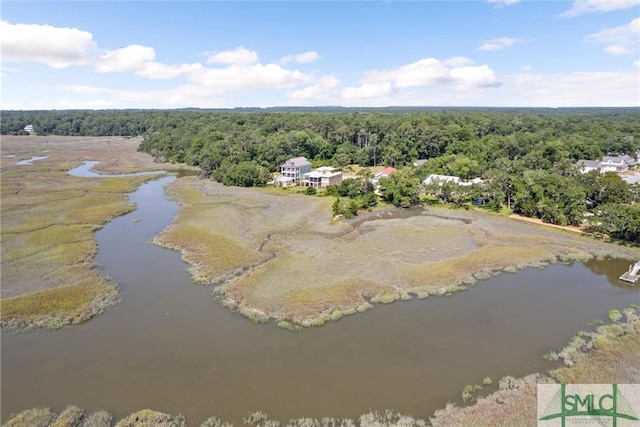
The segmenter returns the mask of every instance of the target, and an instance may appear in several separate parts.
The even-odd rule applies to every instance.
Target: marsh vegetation
[[[93,261],[97,249],[93,233],[112,218],[132,210],[133,206],[127,202],[127,194],[152,176],[134,176],[93,179],[68,176],[67,171],[88,159],[100,160],[99,170],[107,173],[130,172],[161,168],[148,157],[136,151],[139,141],[115,138],[14,137],[5,135],[2,140],[2,151],[16,157],[2,157],[1,213],[2,217],[2,257],[1,322],[3,327],[16,328],[40,327],[53,329],[88,320],[119,299],[117,284],[99,274]],[[46,151],[47,157],[31,164],[20,164],[21,159],[28,159]],[[176,165],[163,165],[172,168]]]
[[[284,325],[314,326],[371,308],[371,304],[449,294],[503,271],[511,272],[528,267],[541,267],[549,263],[608,256],[632,258],[640,254],[638,249],[598,241],[562,231],[479,212],[434,208],[416,209],[408,215],[388,207],[357,221],[333,221],[330,208],[331,198],[311,198],[286,190],[266,190],[229,187],[209,181],[190,178],[177,181],[168,186],[169,195],[180,202],[181,209],[173,224],[154,242],[181,251],[196,282],[216,285],[214,293],[221,303],[258,322],[274,319]],[[396,211],[403,218],[393,218]]]

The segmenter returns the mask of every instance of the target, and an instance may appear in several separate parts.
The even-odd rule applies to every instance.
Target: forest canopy
[[[112,135],[145,137],[139,149],[158,159],[200,166],[202,173],[228,185],[262,186],[286,159],[304,156],[315,166],[331,165],[339,168],[347,165],[408,167],[403,173],[385,183],[383,198],[402,206],[417,203],[416,186],[430,173],[459,176],[462,180],[483,177],[484,185],[466,189],[442,186],[437,191],[440,201],[458,204],[478,199],[497,208],[505,204],[515,212],[557,224],[580,224],[591,210],[593,228],[628,240],[640,242],[638,185],[629,185],[616,174],[580,174],[575,163],[582,159],[598,160],[607,155],[630,155],[635,158],[640,147],[640,108],[524,109],[461,109],[413,108],[352,109],[336,108],[292,108],[288,109],[199,110],[21,111],[2,111],[1,134],[26,134],[24,126],[31,124],[38,135],[102,136]],[[418,159],[429,159],[422,167],[411,166]]]

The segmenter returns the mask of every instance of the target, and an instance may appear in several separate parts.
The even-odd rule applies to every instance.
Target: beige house
[[[314,171],[304,174],[300,182],[302,186],[321,188],[340,184],[342,180],[342,172],[330,167],[320,167]]]

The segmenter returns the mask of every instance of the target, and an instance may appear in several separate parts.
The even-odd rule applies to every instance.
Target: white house
[[[35,132],[35,130],[32,124],[31,124],[24,126],[23,130],[28,133],[31,134]]]
[[[373,180],[377,183],[380,179],[385,178],[387,178],[396,171],[396,169],[392,167],[388,167],[375,174]]]
[[[276,179],[274,183],[287,186],[294,185],[300,181],[304,174],[311,172],[311,163],[307,161],[307,159],[303,157],[297,157],[288,160],[280,166],[280,175]]]
[[[457,185],[464,186],[471,186],[475,184],[481,184],[485,181],[478,177],[467,181],[463,181],[460,177],[456,176],[441,175],[435,174],[430,174],[423,182],[424,185],[436,184],[441,185],[446,182],[450,182]]]
[[[615,172],[625,170],[629,167],[622,157],[604,156],[600,164],[600,169],[602,173],[612,171],[610,172]]]
[[[582,159],[577,162],[577,165],[580,169],[581,173],[587,173],[593,170],[600,170],[600,161],[594,160],[586,160]]]
[[[332,167],[321,167],[313,171],[304,174],[300,182],[302,186],[318,188],[323,188],[332,185],[337,185],[341,183],[342,179],[342,172]]]
[[[637,164],[638,162],[629,155],[623,155],[621,156],[604,156],[601,161],[593,160],[579,160],[577,163],[581,173],[587,173],[593,170],[598,170],[602,173],[609,172],[619,172],[624,171]]]
[[[438,184],[441,185],[446,182],[451,182],[458,185],[461,184],[461,179],[456,176],[441,175],[435,174],[429,174],[423,182],[424,185]]]

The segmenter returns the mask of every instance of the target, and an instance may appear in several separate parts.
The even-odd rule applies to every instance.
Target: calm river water
[[[596,318],[606,318],[609,309],[640,303],[640,289],[620,285],[616,279],[628,266],[628,261],[614,260],[551,266],[542,270],[526,270],[513,274],[502,274],[450,297],[437,297],[377,306],[372,310],[321,327],[290,333],[271,324],[255,325],[211,300],[210,288],[193,285],[179,254],[146,242],[170,223],[177,212],[176,204],[163,198],[163,185],[177,178],[165,177],[142,185],[130,198],[139,209],[112,221],[96,234],[100,252],[95,261],[121,286],[122,301],[86,324],[58,332],[2,333],[2,420],[23,409],[44,405],[58,411],[72,403],[90,411],[104,409],[119,417],[144,408],[185,415],[194,424],[214,415],[237,422],[250,411],[263,410],[276,419],[331,416],[352,417],[371,410],[390,408],[425,418],[450,401],[456,401],[465,384],[478,383],[487,375],[496,380],[505,375],[521,376],[551,367],[541,355],[565,345],[571,336]]]

